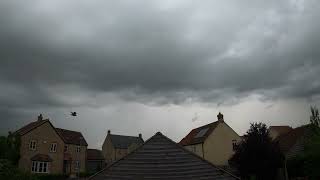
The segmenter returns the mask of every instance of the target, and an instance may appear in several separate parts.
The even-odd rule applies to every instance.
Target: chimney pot
[[[219,122],[224,122],[223,114],[220,112],[219,113],[217,116]]]
[[[142,138],[142,134],[140,133],[139,133],[139,138],[143,139]]]
[[[42,121],[43,119],[43,117],[41,113],[38,117],[38,121]]]
[[[111,134],[111,132],[112,131],[108,130],[108,134]]]

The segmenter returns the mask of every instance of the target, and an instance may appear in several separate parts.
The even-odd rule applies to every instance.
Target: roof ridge
[[[108,134],[114,136],[128,137],[132,137],[139,138],[139,136],[131,136],[127,135],[113,134]]]
[[[162,132],[158,132],[148,139],[142,144],[137,148],[125,156],[117,160],[101,170],[89,177],[89,180],[101,173],[108,169],[114,165],[118,163],[122,160],[137,152],[138,151],[146,144],[150,141],[156,136],[161,136],[165,138],[167,140],[172,143],[177,147],[187,153],[188,153],[201,160],[204,162],[205,162],[217,169],[224,172],[233,177],[240,180],[240,178],[225,170],[219,167],[218,167],[210,162],[204,159],[192,152],[186,149],[182,146],[172,140],[166,136],[161,133]]]

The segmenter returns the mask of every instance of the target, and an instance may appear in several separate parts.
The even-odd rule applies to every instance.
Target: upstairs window
[[[56,152],[57,148],[57,143],[51,143],[50,150],[50,152]]]
[[[68,150],[68,145],[64,145],[64,152],[67,152]]]
[[[237,146],[237,141],[236,140],[232,140],[232,147],[234,151],[236,150]]]
[[[29,149],[32,150],[36,150],[36,140],[31,140],[29,144]]]
[[[77,153],[81,152],[81,147],[79,146],[76,147],[76,151]]]

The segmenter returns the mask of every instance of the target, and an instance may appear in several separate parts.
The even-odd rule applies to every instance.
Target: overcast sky
[[[225,115],[225,121],[240,135],[246,132],[250,123],[260,121],[270,125],[289,125],[295,127],[309,122],[309,105],[320,105],[320,0],[271,0],[267,1],[235,0],[203,0],[199,1],[179,0],[138,1],[74,0],[35,0],[31,1],[3,0],[0,5],[0,134],[5,134],[35,120],[39,113],[50,119],[54,126],[82,132],[91,147],[100,148],[109,128],[114,134],[137,135],[141,132],[145,139],[160,131],[175,141],[179,141],[193,128],[215,121],[219,110]],[[70,117],[70,111],[76,111],[79,115],[75,117]]]

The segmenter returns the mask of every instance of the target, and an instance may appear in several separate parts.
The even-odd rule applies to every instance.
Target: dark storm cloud
[[[149,103],[181,103],[192,101],[220,103],[242,98],[252,94],[260,94],[267,98],[312,98],[319,95],[320,83],[318,76],[320,72],[320,39],[318,35],[320,23],[315,19],[319,19],[319,3],[315,1],[291,1],[259,3],[245,2],[203,2],[199,3],[166,1],[161,4],[149,1],[132,3],[124,1],[111,2],[89,1],[91,2],[37,1],[31,3],[12,1],[2,1],[0,7],[0,31],[1,65],[0,69],[1,97],[1,110],[5,107],[21,108],[77,106],[85,105],[88,99],[96,99],[96,94],[112,92],[127,100]],[[62,98],[72,91],[81,99],[73,104]],[[60,91],[54,91],[58,87]]]

